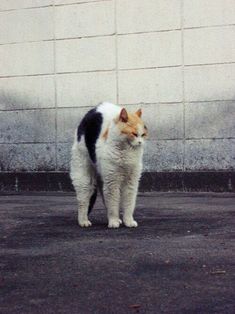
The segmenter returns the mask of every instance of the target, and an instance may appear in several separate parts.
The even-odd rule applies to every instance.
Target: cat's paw
[[[133,219],[126,219],[128,220],[124,220],[124,225],[127,227],[134,228],[138,226],[138,223]]]
[[[120,224],[122,223],[120,219],[110,219],[108,224],[108,228],[119,228]]]
[[[78,222],[80,227],[88,227],[92,226],[92,224],[88,219],[86,220],[79,220],[79,222]]]

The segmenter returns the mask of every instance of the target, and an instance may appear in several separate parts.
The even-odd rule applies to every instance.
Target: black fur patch
[[[77,130],[77,139],[79,142],[83,134],[85,138],[85,143],[89,153],[91,159],[94,163],[96,162],[95,145],[100,133],[103,120],[102,114],[96,111],[96,108],[94,108],[87,112],[87,113],[82,120]]]
[[[88,210],[88,216],[92,210],[93,207],[95,203],[97,196],[97,190],[96,188],[90,199]]]

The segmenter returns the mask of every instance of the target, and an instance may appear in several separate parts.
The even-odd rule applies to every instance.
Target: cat
[[[78,203],[78,224],[82,227],[88,227],[92,225],[88,217],[97,197],[97,187],[100,190],[107,212],[109,228],[118,228],[122,222],[119,215],[120,207],[123,211],[123,222],[126,227],[137,227],[138,225],[133,217],[139,181],[141,175],[142,167],[143,145],[148,132],[147,128],[141,118],[142,114],[141,108],[134,113],[130,113],[125,109],[111,103],[105,102],[100,104],[86,113],[76,131],[72,151],[70,170],[70,176],[75,190]]]

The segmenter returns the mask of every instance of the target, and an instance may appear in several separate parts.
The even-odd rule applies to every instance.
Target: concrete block
[[[17,111],[2,111],[0,115],[0,143],[18,143],[31,142],[35,143],[40,142],[55,142],[55,109],[45,109],[43,110],[25,110]]]
[[[186,138],[195,138],[199,139],[206,138],[224,138],[235,137],[235,125],[234,121],[235,115],[235,101],[228,102],[222,102],[189,103],[185,105],[185,126]]]
[[[183,146],[183,141],[179,140],[171,140],[167,141],[147,141],[144,154],[144,171],[149,172],[154,171],[152,172],[161,171],[178,171],[183,170],[183,155],[184,151]]]
[[[197,29],[185,30],[184,35],[184,55],[185,65],[198,64],[222,63],[235,61],[235,26],[225,26],[227,27],[201,29]]]
[[[142,106],[143,111],[143,119],[146,123],[149,129],[149,133],[150,135],[145,148],[145,171],[162,171],[169,170],[173,166],[174,169],[182,169],[182,156],[183,150],[182,145],[182,141],[157,141],[157,139],[168,137],[174,138],[182,133],[182,121],[178,121],[183,113],[178,113],[181,109],[176,105],[168,105],[164,108],[160,105],[155,112],[154,110],[154,105],[146,105]],[[69,108],[67,109],[59,109],[58,114],[58,141],[63,143],[58,143],[58,169],[65,171],[69,168],[70,152],[75,130],[85,113],[92,108]],[[140,106],[126,106],[127,110],[134,113]],[[162,116],[165,111],[165,117],[160,117],[154,114],[162,111]],[[164,126],[164,122],[169,121],[169,126]],[[149,140],[154,138],[153,142]],[[181,122],[181,126],[177,124]],[[176,117],[173,117],[175,113]],[[156,122],[154,121],[156,117]]]
[[[103,2],[99,2],[78,4],[66,6],[59,6],[55,8],[55,30],[56,38],[69,38],[82,36],[86,36],[103,35],[112,34],[115,32],[114,19],[114,5],[113,1],[105,1]]]
[[[90,106],[94,106],[103,101],[108,101],[116,103],[116,72],[96,72],[94,73],[87,73],[65,74],[58,75],[57,80],[57,105],[60,107],[73,107]]]
[[[0,3],[0,11],[7,10],[19,9],[26,8],[37,7],[41,7],[46,6],[53,5],[53,0],[14,0],[1,0]]]
[[[72,144],[70,143],[58,143],[57,148],[57,170],[60,171],[69,171],[70,167],[71,153]]]
[[[180,0],[117,0],[117,25],[118,33],[125,33],[142,32],[162,30],[168,30],[180,28],[180,13],[181,5]]]
[[[177,170],[182,169],[183,151],[183,146],[182,141],[173,140],[171,141],[155,141],[158,139],[156,137],[154,141],[148,140],[146,143],[144,161],[144,171],[156,171]],[[70,152],[75,130],[84,115],[90,108],[74,108],[72,109],[60,109],[58,113],[58,141],[67,143],[58,144],[58,164],[60,170],[65,170],[68,168],[70,157]],[[154,132],[151,128],[151,124],[147,120],[146,124],[148,125],[150,134]],[[144,111],[144,116],[146,119],[146,112]],[[130,106],[126,107],[131,111]]]
[[[235,170],[235,139],[208,140],[204,139],[205,140],[187,140],[185,144],[185,170],[195,170],[199,171],[210,170]]]
[[[118,65],[120,69],[128,69],[139,68],[154,67],[172,65],[180,65],[182,61],[181,50],[181,31],[173,31],[171,32],[149,33],[145,34],[141,34],[123,35],[118,37]]]
[[[144,112],[146,111],[148,124],[149,126],[149,138],[153,140],[164,139],[183,139],[183,104],[153,104],[151,105],[145,105],[143,108]],[[147,111],[146,107],[148,108]]]
[[[168,139],[174,139],[183,137],[183,111],[182,104],[171,104],[157,105],[153,104],[151,105],[147,105],[125,106],[126,109],[131,112],[135,112],[139,108],[141,107],[143,111],[143,119],[147,126],[149,130],[149,140]],[[74,131],[87,111],[93,107],[88,108],[72,108],[60,109],[58,110],[57,131],[57,136],[58,142],[73,142]]]
[[[55,155],[56,157],[55,148],[55,143],[47,144],[40,144],[0,144],[0,171],[10,171],[14,172],[29,171],[51,171],[55,170]]]
[[[62,109],[62,108],[58,109],[57,116],[57,141],[60,142],[65,142],[72,143],[74,139],[76,129],[80,123],[80,122],[84,116],[92,107],[88,107],[84,108],[66,108]]]
[[[42,74],[54,73],[53,51],[53,42],[36,42],[32,43],[26,43],[6,45],[0,45],[0,76],[14,76],[19,75]]]
[[[235,24],[235,1],[233,0],[184,0],[184,27],[194,27],[205,26],[218,25]]]
[[[109,37],[86,38],[69,40],[57,41],[56,45],[57,55],[57,72],[68,72],[83,71],[106,70],[114,70],[116,62],[115,57],[115,40],[114,36]]]
[[[235,96],[234,86],[235,76],[235,64],[225,64],[221,65],[213,65],[205,66],[185,67],[185,95],[186,101],[196,101],[219,100],[233,100]]]
[[[145,145],[144,164],[144,171],[157,171],[178,170],[182,170],[183,160],[183,146],[182,141],[147,141]],[[74,133],[74,127],[76,127],[78,123],[72,123],[75,126],[71,129],[69,122],[70,120],[70,124],[72,119],[67,119],[63,123],[67,122],[65,127],[64,123],[64,131],[62,133],[62,137],[67,128],[67,136],[70,128],[70,136],[62,139],[67,141],[66,143],[59,143],[58,146],[57,158],[58,162],[58,170],[65,171],[69,169],[70,155],[71,148],[72,142],[68,140],[71,139],[71,134]],[[68,116],[68,110],[69,110],[72,118],[72,111],[69,109],[66,109]],[[63,113],[60,114],[61,118],[63,118]],[[60,141],[62,138],[60,136]],[[150,128],[150,132],[152,131]]]
[[[4,78],[0,78],[0,110],[10,110],[28,108],[38,108],[55,107],[55,91],[54,80],[53,76],[34,76],[32,77],[18,77]]]
[[[181,68],[175,67],[177,68],[164,68],[143,70],[121,71],[119,73],[119,100],[120,104],[145,103],[168,102],[180,102],[182,99],[182,72]]]
[[[53,7],[46,7],[42,8],[23,10],[17,10],[2,12],[0,12],[0,27],[1,31],[0,34],[0,43],[11,43],[29,41],[36,41],[49,39],[53,39]]]

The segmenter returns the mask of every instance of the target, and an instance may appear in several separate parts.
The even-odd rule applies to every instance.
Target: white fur
[[[137,223],[133,217],[139,180],[142,170],[143,140],[141,136],[143,132],[143,127],[139,126],[138,137],[130,144],[125,135],[121,135],[119,130],[114,121],[118,116],[122,108],[110,103],[102,103],[97,110],[103,115],[103,122],[101,132],[96,144],[96,159],[97,161],[95,165],[91,162],[87,149],[84,142],[84,136],[78,143],[76,135],[72,149],[71,170],[70,174],[77,196],[79,210],[78,213],[78,222],[81,227],[87,227],[92,224],[88,219],[88,207],[90,198],[97,184],[97,174],[99,174],[103,182],[103,197],[107,211],[109,228],[117,228],[122,224],[119,216],[120,208],[123,210],[123,222],[128,227],[137,227]],[[109,132],[106,140],[101,136],[109,126]]]

